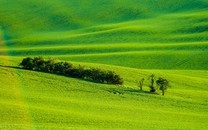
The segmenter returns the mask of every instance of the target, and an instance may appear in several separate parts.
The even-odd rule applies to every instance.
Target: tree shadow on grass
[[[134,93],[144,93],[153,94],[148,91],[143,90],[139,90],[131,88],[126,89],[123,91],[127,92]]]
[[[107,91],[113,94],[117,94],[122,95],[126,93],[127,94],[131,93],[132,95],[132,93],[137,94],[143,94],[141,93],[146,94],[150,94],[159,95],[157,93],[153,93],[145,90],[141,90],[130,88],[117,88],[119,89],[115,88],[109,88],[111,89],[107,89]]]
[[[0,65],[0,67],[10,68],[19,69],[23,69],[17,66],[10,66]]]

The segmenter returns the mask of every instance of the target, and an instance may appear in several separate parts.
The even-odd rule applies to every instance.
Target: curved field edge
[[[173,128],[178,129],[207,129],[207,119],[208,107],[207,103],[208,99],[208,93],[207,88],[208,84],[207,77],[208,79],[207,70],[151,70],[137,69],[108,65],[89,63],[81,63],[75,62],[75,64],[82,64],[87,67],[92,66],[115,71],[123,77],[125,82],[123,86],[119,86],[99,84],[78,79],[55,75],[0,66],[0,74],[2,78],[0,79],[1,85],[0,101],[2,122],[1,120],[1,128],[11,128],[56,129],[79,128],[104,128],[120,128],[124,129],[124,128],[161,129]],[[136,84],[137,80],[143,77],[147,78],[152,72],[157,76],[163,76],[170,80],[172,88],[167,91],[165,96],[151,94],[139,92]],[[5,66],[7,65],[16,66],[22,58],[0,57],[1,61],[0,64]],[[148,81],[146,81],[144,90],[148,91]]]

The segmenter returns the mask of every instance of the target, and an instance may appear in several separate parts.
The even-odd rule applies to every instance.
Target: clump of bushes
[[[113,84],[123,84],[123,80],[119,75],[112,71],[108,71],[102,70],[98,68],[86,68],[80,65],[78,66],[74,66],[70,63],[66,62],[57,62],[54,60],[53,59],[45,60],[41,57],[34,57],[36,58],[26,57],[28,58],[24,58],[20,64],[20,66],[24,69],[32,70],[36,71],[40,71],[44,72],[53,73],[59,74],[76,78],[79,78],[93,81],[102,83]]]

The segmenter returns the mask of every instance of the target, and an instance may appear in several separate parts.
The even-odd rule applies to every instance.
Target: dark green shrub
[[[112,81],[112,84],[123,84],[124,81],[123,80],[120,76],[115,74]]]
[[[92,80],[92,76],[93,77],[91,69],[84,69],[83,74],[83,78],[88,80]]]
[[[96,68],[92,68],[90,69],[91,71],[91,76],[92,80],[97,81],[99,81],[100,76],[99,78],[99,76],[101,72],[100,73],[101,70]]]
[[[41,57],[35,57],[33,60],[34,70],[42,71],[42,70],[45,66],[45,62],[43,58]]]
[[[20,64],[20,67],[21,65],[24,69],[28,69],[33,70],[34,68],[34,66],[33,59],[29,57],[28,57],[24,59],[23,60]]]
[[[54,72],[58,73],[59,74],[63,74],[65,72],[63,70],[65,69],[64,66],[63,62],[57,62],[59,63],[55,63],[54,66]]]
[[[72,68],[72,64],[71,63],[63,62],[58,62],[54,64],[54,72],[61,74],[68,75],[68,70]]]
[[[69,72],[68,75],[72,77],[79,78],[83,78],[87,75],[85,75],[85,71],[84,67],[79,65],[79,67],[74,67],[70,69],[69,68]]]
[[[51,60],[45,61],[45,66],[44,71],[46,72],[53,73],[55,69],[55,61],[53,59],[49,59]]]

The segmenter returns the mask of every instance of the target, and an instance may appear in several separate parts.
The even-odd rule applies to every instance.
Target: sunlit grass
[[[181,70],[142,70],[98,64],[85,64],[83,65],[98,67],[113,70],[119,73],[125,79],[125,84],[122,86],[107,85],[94,83],[72,78],[37,72],[1,67],[1,74],[2,78],[0,80],[3,85],[1,88],[1,113],[3,121],[1,124],[1,128],[18,128],[18,127],[22,128],[22,105],[19,101],[12,88],[18,88],[22,91],[21,95],[27,107],[29,113],[28,113],[33,122],[24,126],[25,127],[29,126],[35,128],[47,128],[59,129],[59,125],[67,129],[69,125],[73,128],[77,127],[82,128],[135,128],[140,127],[146,129],[155,129],[159,128],[163,129],[168,128],[179,128],[183,129],[198,128],[206,128],[207,110],[207,87],[208,83],[206,79],[208,76],[206,71],[199,71],[189,70],[185,71]],[[143,77],[147,79],[150,74],[154,73],[157,76],[164,76],[169,79],[172,84],[172,88],[167,91],[165,97],[157,95],[139,92],[136,83],[137,80]],[[145,83],[144,90],[148,91],[148,79]],[[19,59],[13,59],[13,65],[18,64]],[[12,80],[18,80],[19,84],[15,84],[10,82]],[[120,92],[116,94],[112,92]],[[8,85],[10,89],[7,88]]]
[[[207,0],[170,0],[166,1],[138,0],[125,1],[117,0],[89,0],[80,2],[76,0],[46,0],[42,1],[26,0],[17,1],[11,0],[0,0],[0,129],[142,129],[146,130],[157,129],[198,129],[200,130],[207,129],[208,111],[208,72],[208,30],[208,4]],[[97,67],[106,70],[113,70],[124,78],[124,85],[120,86],[100,84],[78,79],[57,75],[31,71],[15,68],[26,56],[42,56],[45,58],[54,58],[58,60],[71,62],[76,65],[80,64],[89,67]],[[154,73],[157,77],[164,77],[168,79],[172,87],[162,96],[159,90],[157,95],[148,93],[149,89],[149,76]],[[137,83],[141,78],[145,78],[144,85],[144,91],[139,91]]]

